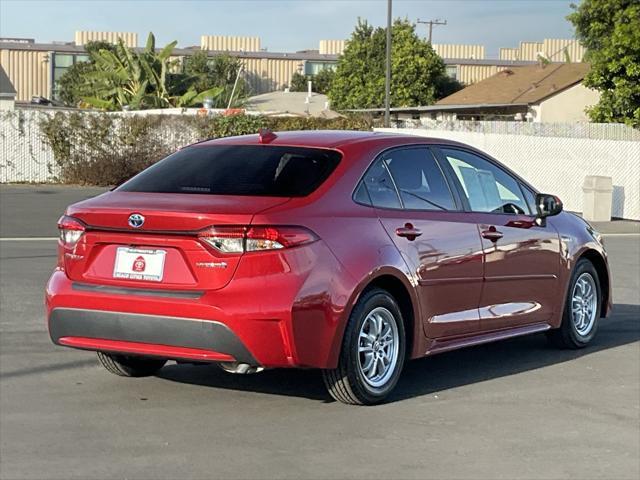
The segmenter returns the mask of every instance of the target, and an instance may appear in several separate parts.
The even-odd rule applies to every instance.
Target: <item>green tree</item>
[[[572,5],[574,12],[567,17],[576,29],[576,36],[587,50],[585,61],[591,62],[591,68],[584,81],[584,85],[600,92],[600,102],[588,110],[589,117],[596,122],[619,122],[640,128],[640,0],[583,0],[578,6]]]
[[[306,92],[308,89],[308,80],[312,81],[312,91],[322,94],[327,94],[335,76],[335,72],[329,68],[321,70],[315,75],[304,75],[297,72],[293,74],[290,85],[290,91],[297,92]]]
[[[233,92],[233,99],[232,106],[236,107],[241,105],[249,94],[250,88],[241,72],[243,66],[241,60],[228,54],[223,54],[209,57],[206,51],[201,50],[186,58],[183,72],[194,81],[193,85],[197,91],[204,91],[216,87],[222,87],[222,92],[214,99],[213,108],[226,108]],[[236,84],[234,93],[234,84]]]
[[[335,77],[335,71],[330,68],[326,68],[319,71],[312,79],[312,87],[315,92],[322,94],[327,94],[329,91]]]
[[[448,79],[444,63],[427,41],[419,38],[415,32],[415,26],[407,20],[396,19],[392,25],[391,80],[391,105],[395,107],[408,106],[428,105],[460,86]],[[364,108],[374,108],[383,106],[385,95],[385,70],[386,28],[374,28],[365,21],[359,20],[342,56],[340,57],[329,94],[333,107],[337,109]]]
[[[300,73],[296,72],[292,76],[290,84],[290,91],[295,92],[306,92],[308,88],[307,85],[308,77]]]
[[[76,106],[80,104],[82,97],[90,95],[91,91],[91,85],[87,80],[86,75],[95,70],[95,64],[94,59],[95,54],[101,50],[113,51],[115,46],[106,42],[99,41],[95,42],[88,42],[85,46],[86,51],[89,58],[87,61],[78,62],[71,66],[62,76],[58,81],[58,98],[67,105]]]
[[[186,74],[171,74],[175,62],[169,58],[177,42],[170,43],[158,52],[155,48],[155,38],[150,32],[145,48],[139,51],[127,47],[121,40],[115,45],[103,44],[95,44],[88,48],[89,61],[80,63],[76,69],[65,73],[60,81],[63,88],[63,101],[73,105],[81,103],[107,110],[120,110],[124,108],[138,109],[194,106],[202,103],[203,99],[207,97],[214,99],[218,97],[224,92],[224,88],[216,86],[201,91],[196,88],[197,78]]]

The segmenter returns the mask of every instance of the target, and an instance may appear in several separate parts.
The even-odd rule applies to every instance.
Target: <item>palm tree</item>
[[[201,103],[206,97],[215,98],[223,92],[223,88],[217,87],[201,92],[196,91],[191,78],[187,76],[172,76],[173,82],[169,83],[169,72],[172,65],[170,56],[177,43],[176,41],[169,43],[160,52],[156,52],[154,35],[150,32],[145,47],[140,53],[126,46],[121,39],[113,50],[101,49],[93,54],[95,68],[86,75],[86,80],[91,84],[92,95],[82,97],[83,101],[90,105],[107,110],[120,110],[126,107],[134,109],[178,107],[186,107]]]

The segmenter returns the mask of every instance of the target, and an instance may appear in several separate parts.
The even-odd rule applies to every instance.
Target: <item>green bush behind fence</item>
[[[261,128],[268,128],[274,131],[301,130],[371,130],[374,125],[371,118],[364,116],[351,116],[332,119],[293,117],[274,117],[247,115],[213,116],[128,115],[124,116],[96,113],[60,112],[42,117],[40,127],[45,143],[51,147],[58,170],[58,180],[62,183],[96,185],[115,185],[127,179],[183,146],[193,142],[208,139],[256,133]]]

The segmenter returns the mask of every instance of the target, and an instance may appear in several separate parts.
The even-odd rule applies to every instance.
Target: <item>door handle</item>
[[[482,237],[489,240],[493,242],[495,242],[503,237],[503,233],[499,231],[493,226],[492,226],[487,229],[482,231],[481,233]]]
[[[406,238],[411,241],[423,234],[420,229],[415,228],[411,223],[407,223],[402,227],[398,227],[396,230],[396,235],[400,237]]]

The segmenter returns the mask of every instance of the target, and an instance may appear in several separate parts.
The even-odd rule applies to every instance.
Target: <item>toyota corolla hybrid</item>
[[[234,373],[251,373],[267,368],[295,367],[320,369],[330,395],[347,404],[381,403],[395,386],[406,361],[458,348],[536,332],[545,332],[553,343],[564,348],[584,348],[595,336],[599,319],[610,312],[611,291],[607,257],[599,235],[583,219],[564,211],[558,198],[537,192],[530,184],[486,154],[463,144],[443,140],[380,133],[331,131],[274,133],[264,130],[260,134],[207,141],[183,148],[111,191],[69,207],[59,221],[59,260],[46,288],[49,335],[56,344],[93,351],[110,373],[133,377],[155,374],[169,359],[181,362],[213,362]]]

